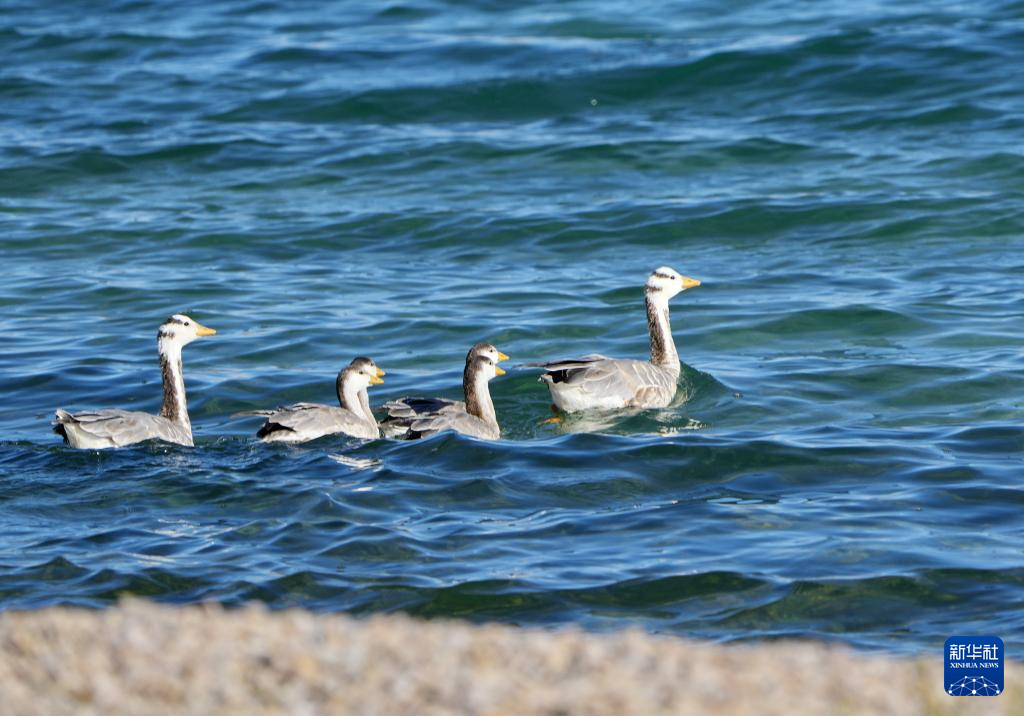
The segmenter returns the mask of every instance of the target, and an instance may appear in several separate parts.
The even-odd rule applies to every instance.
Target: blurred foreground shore
[[[1024,714],[1024,669],[1013,663],[1007,666],[1005,694],[993,698],[957,698],[943,694],[941,654],[915,660],[863,655],[844,648],[808,643],[719,646],[632,631],[601,635],[436,621],[424,622],[400,616],[380,616],[364,620],[298,611],[271,612],[259,606],[228,611],[216,606],[167,607],[132,600],[103,611],[59,609],[0,613],[0,714],[59,716],[63,714],[449,714],[892,714]]]

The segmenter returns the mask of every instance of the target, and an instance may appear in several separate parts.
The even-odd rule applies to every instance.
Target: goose
[[[463,378],[465,402],[439,398],[404,398],[383,404],[388,415],[381,424],[387,436],[405,439],[417,439],[448,429],[477,438],[495,440],[500,438],[500,429],[489,391],[488,382],[495,377],[507,373],[497,363],[510,358],[489,343],[477,343],[467,354]]]
[[[57,408],[52,430],[63,437],[66,444],[76,448],[95,449],[121,447],[153,439],[190,447],[194,445],[190,420],[187,409],[182,363],[182,348],[198,338],[215,334],[216,330],[203,326],[184,314],[174,314],[160,326],[157,335],[163,386],[163,403],[159,414],[110,409],[73,413]]]
[[[616,359],[594,354],[575,359],[525,364],[546,369],[540,380],[548,384],[554,406],[566,413],[596,409],[643,408],[665,407],[670,404],[676,393],[681,367],[671,331],[668,301],[682,291],[701,285],[701,281],[682,275],[670,267],[660,267],[650,274],[645,285],[645,298],[651,350],[650,360]]]
[[[255,435],[265,442],[279,442],[298,443],[310,441],[328,435],[340,433],[359,438],[375,439],[380,436],[378,425],[370,408],[367,391],[368,386],[384,384],[382,378],[386,373],[368,357],[358,357],[340,371],[336,380],[336,389],[340,407],[309,403],[299,403],[271,410],[261,410],[239,413],[235,416],[263,416],[268,418]]]

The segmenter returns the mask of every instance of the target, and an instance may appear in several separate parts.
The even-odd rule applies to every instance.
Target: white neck
[[[163,401],[160,415],[165,418],[182,426],[191,434],[191,425],[187,407],[186,394],[184,381],[181,348],[179,344],[161,340],[157,343],[161,366],[163,389]]]
[[[481,370],[470,376],[466,376],[470,380],[464,380],[464,390],[468,412],[494,426],[498,425],[494,406],[489,391],[489,385],[488,380]]]
[[[369,421],[374,420],[368,397],[368,392],[366,388],[364,388],[359,391],[359,404],[363,417]]]
[[[348,410],[363,421],[376,425],[376,421],[373,417],[369,407],[368,395],[366,387],[357,387],[354,380],[348,380],[343,382],[342,387],[342,392],[340,397],[342,407]]]
[[[354,380],[350,379],[343,381],[340,399],[342,407],[357,415],[362,418],[362,408],[359,394],[360,390],[355,384]]]
[[[359,391],[359,402],[362,414],[367,423],[377,428],[379,436],[379,428],[377,424],[376,419],[373,415],[369,402],[367,389],[365,387]]]
[[[658,292],[648,292],[646,299],[646,304],[651,346],[651,362],[656,365],[672,369],[678,372],[680,368],[678,355],[672,334],[670,321],[668,300],[660,296]]]

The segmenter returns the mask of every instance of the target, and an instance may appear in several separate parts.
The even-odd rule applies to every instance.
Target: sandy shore
[[[1008,665],[1006,693],[990,698],[955,698],[943,694],[941,657],[907,660],[863,656],[842,648],[806,643],[722,647],[630,631],[607,636],[413,620],[395,615],[362,620],[297,611],[273,613],[258,607],[229,611],[209,606],[178,608],[131,602],[105,612],[59,609],[0,614],[0,714],[60,716],[64,714],[445,714],[884,714],[1024,714],[1024,667]]]

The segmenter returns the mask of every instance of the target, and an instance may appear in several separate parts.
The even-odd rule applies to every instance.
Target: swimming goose
[[[98,449],[124,446],[152,439],[156,439],[187,446],[194,446],[190,420],[187,409],[185,388],[182,370],[182,347],[200,337],[214,335],[216,331],[201,325],[186,315],[176,314],[166,320],[158,330],[158,344],[163,386],[163,403],[159,414],[110,409],[83,412],[72,414],[62,409],[57,409],[53,427],[54,432],[62,436],[66,443],[76,448]]]
[[[359,438],[375,439],[380,436],[379,428],[370,408],[367,391],[367,386],[384,384],[382,377],[386,374],[370,358],[358,357],[340,371],[336,380],[336,389],[340,407],[309,403],[299,403],[273,410],[261,410],[241,413],[237,416],[260,415],[268,419],[255,435],[266,442],[281,442],[298,443],[310,441],[326,435],[340,433]]]
[[[438,398],[405,398],[383,405],[388,415],[381,424],[386,436],[407,439],[416,439],[449,429],[474,437],[491,440],[500,439],[500,430],[489,391],[488,381],[507,372],[496,364],[509,357],[488,343],[477,343],[467,355],[463,379],[465,402]]]
[[[660,267],[650,274],[645,285],[645,298],[651,350],[650,361],[611,358],[595,354],[576,359],[527,364],[534,367],[543,367],[546,371],[540,379],[548,384],[554,405],[563,411],[570,412],[592,409],[647,408],[667,406],[675,395],[681,367],[671,331],[669,312],[669,300],[682,291],[700,285],[700,281],[682,275],[669,267]]]

